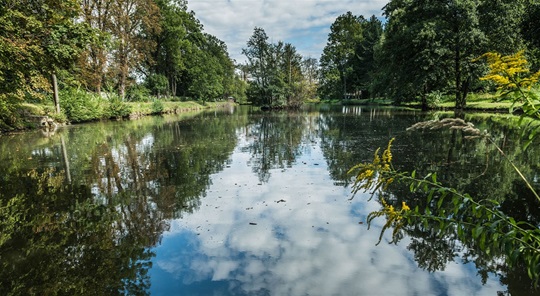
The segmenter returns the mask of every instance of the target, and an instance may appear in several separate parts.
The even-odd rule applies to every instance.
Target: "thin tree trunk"
[[[55,72],[53,72],[52,75],[53,93],[55,108],[56,113],[59,114],[60,114],[60,106],[58,90],[57,80]]]
[[[427,85],[425,82],[424,84],[422,96],[422,100],[421,105],[422,111],[426,111],[428,110],[427,95]]]

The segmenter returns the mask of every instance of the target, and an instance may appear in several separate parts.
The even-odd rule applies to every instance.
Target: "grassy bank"
[[[489,111],[498,112],[508,112],[508,111],[512,104],[512,102],[508,100],[502,100],[494,94],[488,93],[473,93],[468,95],[465,110]],[[436,103],[433,109],[455,109],[455,100],[453,96],[445,96],[442,101]]]
[[[512,100],[501,98],[493,93],[472,93],[467,96],[467,102],[464,110],[490,112],[508,112],[508,111],[512,105]],[[321,100],[320,103],[347,105],[374,106],[397,106],[417,109],[421,109],[421,103],[418,101],[402,103],[401,105],[395,105],[393,100],[384,98],[377,98],[375,99],[360,99],[338,100]],[[455,107],[455,99],[453,95],[441,95],[428,101],[429,109],[434,110],[453,110]],[[540,89],[536,89],[535,93],[540,96]]]
[[[130,108],[131,111],[129,117],[132,118],[143,116],[159,114],[167,114],[184,112],[188,111],[201,110],[209,108],[217,108],[225,106],[233,103],[227,102],[209,102],[203,103],[192,101],[179,102],[175,101],[157,101],[155,102],[132,102],[126,103]]]
[[[169,101],[155,100],[152,102],[123,102],[115,100],[99,99],[92,97],[86,100],[77,102],[69,101],[64,101],[59,115],[54,111],[54,107],[51,102],[33,103],[23,103],[18,105],[16,113],[18,115],[11,125],[4,125],[0,133],[12,132],[38,128],[50,123],[63,124],[69,124],[114,119],[136,119],[144,116],[177,113],[223,107],[233,103],[227,101],[215,102],[177,101]]]

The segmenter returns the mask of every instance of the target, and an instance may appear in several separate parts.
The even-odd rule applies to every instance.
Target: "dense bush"
[[[108,97],[108,108],[106,108],[106,112],[104,115],[109,118],[120,118],[129,116],[131,112],[131,107],[126,103],[122,101],[118,95],[114,94],[109,94]]]
[[[18,104],[15,100],[11,99],[6,95],[0,95],[0,131],[5,131],[10,130],[14,128],[17,121],[17,114],[15,111],[17,108]]]
[[[150,91],[143,85],[138,84],[131,86],[128,90],[126,96],[126,101],[137,102],[148,102],[150,98]]]
[[[109,93],[104,97],[97,94],[91,93],[79,89],[69,88],[61,91],[60,105],[68,120],[72,122],[81,122],[97,120],[109,118],[118,118],[130,116],[131,111],[131,107],[120,99],[118,95]]]
[[[154,114],[158,114],[162,113],[164,109],[164,105],[162,101],[158,99],[155,99],[152,105],[152,111]]]
[[[79,89],[68,88],[60,91],[60,104],[61,108],[69,120],[73,122],[80,122],[96,120],[103,118],[104,114],[105,100],[101,96],[86,92]]]

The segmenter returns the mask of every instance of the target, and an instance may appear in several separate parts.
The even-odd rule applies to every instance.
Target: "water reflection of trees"
[[[501,209],[516,219],[540,225],[540,208],[538,202],[530,192],[509,163],[497,152],[495,147],[486,141],[474,140],[467,140],[461,132],[447,131],[404,132],[406,128],[416,121],[426,120],[415,117],[400,117],[398,113],[381,113],[374,117],[372,113],[357,113],[353,116],[344,113],[341,117],[328,116],[321,121],[323,150],[330,166],[331,175],[338,183],[349,184],[351,178],[346,173],[347,169],[360,162],[370,162],[373,158],[374,149],[385,146],[390,138],[396,137],[393,153],[393,163],[398,171],[417,171],[420,177],[432,172],[437,172],[437,180],[462,192],[466,192],[478,199],[488,197],[501,202]],[[411,241],[408,247],[414,254],[415,259],[422,268],[432,271],[444,269],[449,263],[460,257],[464,262],[473,261],[480,275],[486,280],[489,273],[499,274],[501,283],[506,284],[511,295],[532,295],[540,293],[534,289],[523,265],[510,268],[504,264],[503,253],[494,248],[487,253],[480,249],[476,240],[458,241],[455,229],[450,228],[443,233],[436,231],[439,225],[409,225],[406,232]],[[488,130],[497,143],[518,166],[530,180],[535,180],[540,160],[540,153],[532,149],[522,151],[519,129],[506,120],[469,117],[482,130]],[[404,199],[413,209],[417,204],[421,208],[438,206],[427,203],[427,196],[417,193],[411,195],[408,184],[394,184],[386,190],[385,200],[399,209]]]
[[[1,279],[0,294],[27,295],[35,294],[106,295],[126,294],[133,295],[146,294],[150,283],[147,274],[152,256],[151,248],[159,242],[162,233],[167,227],[167,219],[181,216],[183,212],[195,210],[200,204],[200,198],[211,184],[211,174],[223,169],[236,143],[236,127],[245,118],[233,116],[221,121],[211,114],[203,114],[196,120],[187,119],[182,121],[163,118],[105,125],[97,124],[74,128],[49,138],[24,137],[5,140],[0,146],[2,153],[0,164],[0,219],[2,230],[0,243]],[[65,169],[67,165],[64,150],[68,154],[71,182],[66,179]]]
[[[344,107],[340,114],[330,113],[324,113],[320,116],[319,121],[321,145],[324,155],[327,160],[331,177],[337,183],[341,185],[349,185],[351,182],[351,176],[347,174],[348,170],[357,163],[371,161],[374,153],[377,148],[386,146],[389,139],[396,136],[404,135],[406,127],[411,125],[417,121],[425,119],[421,113],[404,112],[381,109],[366,109],[350,106],[352,107]],[[396,142],[396,150],[400,150],[404,152],[409,150],[400,148],[408,144],[399,140]],[[408,160],[408,154],[402,160]],[[407,139],[406,135],[401,137]]]
[[[152,254],[148,249],[148,241],[155,241],[159,234],[144,229],[140,231],[118,232],[126,221],[117,215],[116,208],[94,202],[88,186],[73,186],[66,183],[64,172],[53,169],[47,169],[42,171],[35,170],[25,171],[10,175],[6,187],[2,186],[0,216],[2,228],[0,243],[1,266],[0,271],[0,295],[115,295],[125,291],[129,294],[143,294],[150,283],[146,273]]]
[[[312,131],[313,118],[301,112],[275,112],[269,115],[253,116],[250,123],[243,132],[250,143],[243,149],[251,154],[251,158],[249,162],[261,182],[268,182],[271,169],[283,169],[292,166],[299,155],[301,155],[303,146],[308,143],[313,135],[310,131]]]

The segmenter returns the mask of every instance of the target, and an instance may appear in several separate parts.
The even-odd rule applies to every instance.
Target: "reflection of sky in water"
[[[484,286],[473,265],[450,263],[444,271],[429,273],[418,268],[410,252],[406,250],[407,240],[401,241],[397,246],[383,243],[375,247],[379,233],[378,226],[368,230],[366,224],[360,224],[369,212],[378,208],[376,201],[366,202],[367,197],[359,194],[350,202],[350,189],[334,186],[328,174],[322,152],[318,146],[308,146],[312,149],[303,154],[292,168],[273,170],[268,183],[260,183],[257,176],[247,164],[250,158],[249,153],[236,149],[229,168],[213,176],[213,185],[201,202],[200,210],[179,220],[172,221],[170,231],[164,234],[162,244],[155,249],[156,254],[150,274],[152,283],[151,295],[497,295],[496,291],[504,290],[495,279],[489,279]]]

